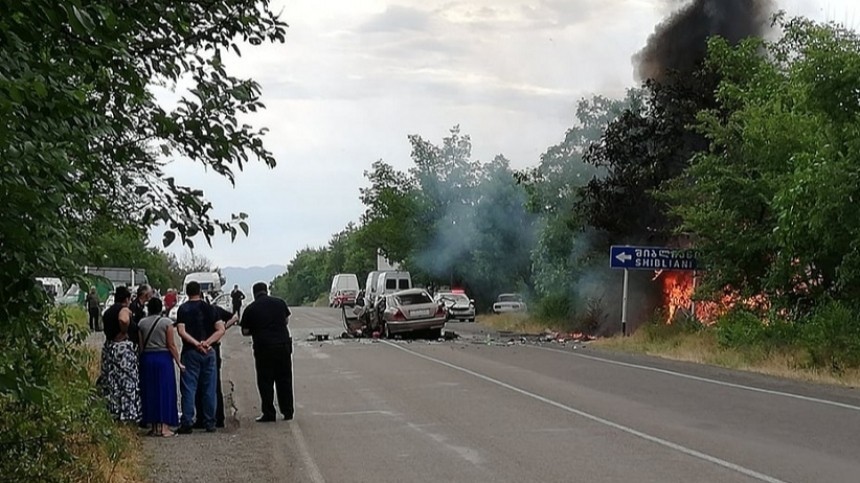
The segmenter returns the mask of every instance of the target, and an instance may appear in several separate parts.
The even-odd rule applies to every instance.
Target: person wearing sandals
[[[141,424],[152,427],[148,435],[164,437],[176,436],[169,428],[179,426],[176,383],[174,362],[182,372],[186,369],[181,362],[179,353],[175,340],[175,331],[172,320],[161,315],[163,307],[162,301],[156,297],[147,301],[147,310],[149,314],[155,314],[144,318],[139,322],[139,346],[141,351],[140,364],[140,380],[142,411]]]

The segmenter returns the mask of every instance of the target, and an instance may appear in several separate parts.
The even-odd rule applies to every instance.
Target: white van
[[[354,306],[360,289],[358,280],[356,274],[338,274],[333,277],[329,295],[329,307]]]
[[[372,305],[375,299],[376,285],[378,278],[382,271],[372,271],[368,273],[365,285],[365,293],[364,298],[365,304],[369,306]]]
[[[408,290],[412,288],[411,273],[404,271],[388,271],[384,272],[381,272],[377,280],[376,285],[375,296],[380,297],[394,293],[403,290]]]
[[[217,272],[196,272],[186,275],[183,285],[183,293],[185,293],[185,289],[190,282],[194,281],[200,284],[202,295],[207,295],[213,293],[217,296],[222,290],[220,274]]]
[[[48,293],[53,297],[57,298],[61,297],[65,294],[65,290],[64,285],[61,279],[54,277],[37,277],[36,280],[44,289]]]

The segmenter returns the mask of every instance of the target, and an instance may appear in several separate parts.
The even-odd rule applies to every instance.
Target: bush
[[[809,355],[814,366],[826,367],[834,371],[839,372],[847,368],[860,366],[860,319],[855,312],[844,303],[832,301],[823,305],[804,321],[802,329],[802,343]]]
[[[98,355],[82,346],[87,330],[65,316],[64,312],[47,309],[15,321],[17,327],[27,327],[25,331],[4,331],[0,336],[0,346],[5,349],[0,356],[0,362],[15,368],[19,377],[16,381],[0,371],[0,380],[8,389],[0,393],[0,476],[1,481],[24,482],[34,481],[50,482],[104,481],[108,478],[104,471],[124,455],[126,447],[95,388],[91,373]]]
[[[585,334],[592,335],[597,335],[607,329],[606,327],[609,316],[604,306],[602,298],[590,298],[586,304],[585,312],[577,316],[576,323],[576,330]]]
[[[728,348],[738,348],[758,346],[762,344],[765,340],[765,325],[759,315],[743,308],[734,308],[720,317],[716,325],[717,339],[719,345]]]
[[[558,293],[545,296],[538,301],[535,308],[534,314],[537,319],[543,322],[560,323],[567,328],[571,328],[572,322],[573,304],[571,303],[570,296],[562,293]]]

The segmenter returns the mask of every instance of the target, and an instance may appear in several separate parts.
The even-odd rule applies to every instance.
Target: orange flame
[[[682,313],[691,314],[695,311],[695,318],[704,324],[711,325],[725,310],[725,304],[709,301],[694,301],[695,281],[692,272],[671,271],[669,272],[657,272],[655,279],[661,278],[665,305],[667,312],[666,324],[672,324],[676,316]]]
[[[667,312],[666,324],[672,324],[676,316],[681,313],[692,314],[694,309],[696,318],[701,324],[710,325],[716,323],[717,319],[733,307],[739,304],[750,309],[761,310],[767,310],[770,305],[764,294],[742,299],[735,291],[727,288],[721,299],[716,301],[692,301],[695,290],[695,281],[692,272],[682,272],[678,271],[666,272],[661,271],[656,273],[654,280],[661,279],[665,305]]]

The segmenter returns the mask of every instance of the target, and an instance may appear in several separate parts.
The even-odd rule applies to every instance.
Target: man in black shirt
[[[234,288],[231,294],[233,313],[238,315],[242,306],[242,302],[245,298],[244,293],[240,290],[238,285],[234,285]]]
[[[141,284],[137,289],[135,298],[129,305],[132,315],[132,320],[128,330],[129,337],[136,345],[138,342],[138,327],[139,323],[146,315],[146,305],[152,294],[152,290],[147,284]]]
[[[216,410],[217,361],[213,345],[219,342],[226,329],[224,321],[217,320],[211,306],[202,300],[200,283],[190,281],[185,289],[189,299],[178,309],[176,325],[183,342],[181,360],[186,369],[181,375],[180,383],[182,414],[180,428],[176,431],[181,434],[191,434],[196,411],[195,402],[198,385],[203,393],[202,398],[202,421],[207,432],[215,432]]]
[[[292,340],[287,326],[290,310],[283,300],[268,295],[268,286],[264,283],[258,283],[253,286],[254,300],[244,311],[241,323],[243,335],[252,336],[258,389],[261,399],[262,414],[256,421],[261,422],[272,422],[276,420],[276,410],[274,404],[274,389],[277,389],[278,404],[285,420],[294,419],[294,405],[292,381]]]

